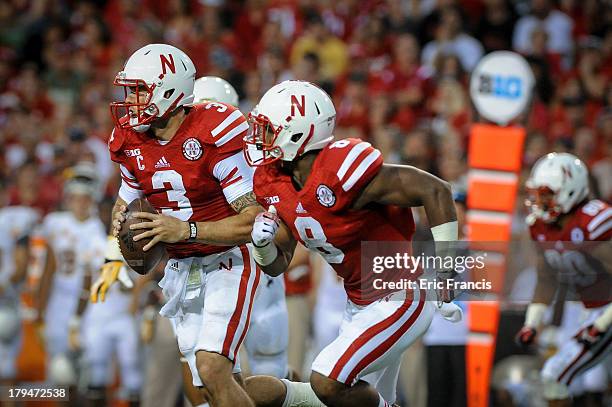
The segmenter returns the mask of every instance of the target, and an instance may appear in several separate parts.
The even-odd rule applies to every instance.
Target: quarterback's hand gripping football
[[[253,244],[258,247],[266,246],[273,241],[279,229],[280,221],[276,213],[276,209],[272,204],[267,211],[258,214],[254,222],[251,236]]]
[[[121,228],[121,224],[125,221],[126,218],[127,206],[123,205],[118,209],[113,216],[112,227],[112,235],[116,238],[120,237],[119,236],[119,232]]]
[[[136,212],[132,215],[137,218],[143,219],[143,222],[131,225],[130,230],[136,230],[149,229],[133,237],[135,242],[144,238],[151,238],[151,241],[143,247],[144,252],[150,249],[159,242],[172,243],[188,240],[190,233],[189,223],[180,220],[174,217],[160,214],[156,214],[145,212]]]

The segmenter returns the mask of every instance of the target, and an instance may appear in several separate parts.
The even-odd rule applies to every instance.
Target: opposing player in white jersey
[[[74,167],[70,176],[64,184],[64,202],[66,210],[50,213],[43,220],[40,232],[46,243],[47,249],[45,269],[40,280],[38,303],[38,321],[44,320],[44,334],[47,359],[47,379],[56,384],[73,386],[77,384],[75,349],[70,346],[69,335],[71,326],[75,324],[74,317],[80,304],[84,307],[86,296],[82,286],[91,280],[90,269],[84,256],[88,248],[90,238],[105,233],[104,226],[96,214],[95,206],[96,184],[95,168],[87,164],[81,164]]]
[[[40,217],[37,211],[29,207],[21,206],[5,206],[6,202],[5,187],[4,183],[0,179],[0,384],[13,384],[16,373],[16,362],[21,346],[22,335],[21,330],[19,288],[26,276],[28,253],[28,238]]]
[[[71,333],[83,350],[83,364],[88,383],[87,398],[93,407],[98,406],[102,407],[111,404],[107,399],[107,387],[113,383],[113,359],[117,362],[120,373],[120,382],[124,400],[128,400],[131,407],[139,406],[140,392],[142,384],[142,354],[139,345],[137,322],[131,311],[132,292],[119,285],[111,287],[104,302],[86,305],[86,309],[80,308],[71,326]],[[103,231],[96,231],[86,238],[87,242],[81,254],[84,264],[95,274],[104,261],[107,238]],[[83,289],[87,289],[89,285],[85,285]]]
[[[201,388],[215,407],[251,406],[252,402],[240,384],[240,378],[231,375],[240,371],[236,356],[245,337],[251,318],[253,302],[260,284],[261,274],[251,255],[250,234],[255,216],[262,210],[255,200],[252,190],[252,169],[246,164],[242,149],[242,140],[248,129],[245,117],[232,106],[217,102],[193,105],[194,95],[195,67],[187,55],[175,47],[163,44],[150,44],[136,51],[118,74],[114,84],[125,91],[125,100],[110,104],[116,126],[109,140],[109,151],[112,159],[121,166],[122,183],[113,212],[113,233],[117,237],[128,204],[135,199],[145,197],[160,214],[134,213],[144,221],[130,227],[140,232],[134,239],[152,238],[144,250],[164,241],[170,257],[161,284],[167,301],[160,313],[173,321],[180,350],[187,360],[192,373],[193,384]],[[96,299],[120,274],[121,263],[117,261],[106,265],[101,280],[92,287],[92,300]]]
[[[245,348],[251,374],[261,374],[274,376],[280,378],[286,378],[289,374],[287,350],[289,333],[288,328],[288,316],[285,298],[285,289],[283,276],[273,277],[266,275],[262,275],[262,285],[253,306],[251,323],[245,339]],[[205,76],[196,80],[194,87],[194,103],[204,103],[208,101],[224,103],[238,108],[238,94],[230,83],[221,78],[213,76]]]

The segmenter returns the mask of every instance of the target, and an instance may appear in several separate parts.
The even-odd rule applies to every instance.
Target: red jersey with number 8
[[[334,142],[321,150],[314,162],[311,172],[303,188],[296,190],[289,175],[282,173],[276,164],[257,167],[254,178],[254,191],[260,204],[266,208],[274,204],[280,218],[291,229],[293,236],[308,248],[321,254],[344,281],[344,286],[351,301],[359,305],[366,305],[396,290],[376,289],[374,280],[381,277],[370,270],[361,270],[362,242],[410,241],[414,232],[414,222],[411,209],[380,205],[370,205],[362,209],[353,209],[352,206],[363,190],[382,168],[383,162],[380,151],[360,139],[346,139]]]
[[[253,170],[247,165],[242,152],[243,139],[248,128],[245,117],[234,107],[220,103],[206,103],[191,108],[173,138],[168,143],[156,139],[148,132],[140,133],[130,129],[115,128],[108,143],[111,159],[120,165],[122,181],[119,197],[128,203],[139,197],[145,197],[158,212],[186,221],[217,221],[236,214],[230,205],[232,201],[251,191]],[[225,251],[227,247],[185,242],[166,245],[172,259],[199,256]]]

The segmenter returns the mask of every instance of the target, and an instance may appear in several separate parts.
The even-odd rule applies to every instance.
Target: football
[[[158,243],[146,252],[142,249],[151,239],[147,238],[134,242],[133,237],[145,231],[144,229],[136,230],[130,230],[130,225],[139,223],[144,221],[143,219],[134,217],[133,213],[140,212],[157,213],[150,203],[145,199],[136,199],[129,204],[125,219],[119,232],[119,245],[123,256],[127,264],[136,272],[143,275],[155,270],[163,270],[168,259],[168,255],[164,243]]]

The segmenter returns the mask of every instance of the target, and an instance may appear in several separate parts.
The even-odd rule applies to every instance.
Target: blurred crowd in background
[[[524,159],[526,171],[541,154],[552,150],[572,152],[588,164],[594,176],[596,194],[605,199],[612,199],[612,85],[612,10],[604,0],[341,0],[332,2],[317,0],[139,0],[80,1],[60,0],[8,0],[0,3],[0,177],[8,187],[9,203],[32,205],[46,213],[59,205],[63,170],[77,162],[91,159],[96,165],[109,197],[114,196],[119,181],[104,146],[113,126],[107,103],[123,97],[111,83],[130,53],[147,43],[166,42],[183,49],[195,62],[199,76],[214,75],[227,79],[240,92],[240,108],[246,115],[269,86],[286,79],[303,79],[317,83],[331,94],[338,110],[336,137],[359,137],[367,139],[384,152],[387,161],[410,164],[433,172],[452,182],[460,183],[466,170],[466,142],[470,123],[476,120],[467,89],[470,73],[482,55],[495,50],[514,50],[524,55],[535,71],[536,87],[531,112],[519,121],[529,129]]]

